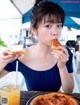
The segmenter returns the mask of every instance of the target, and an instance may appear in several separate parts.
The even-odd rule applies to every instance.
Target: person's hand
[[[9,50],[5,50],[2,54],[1,56],[0,54],[0,62],[8,64],[9,63],[15,60],[20,57],[21,54],[17,53],[16,54]]]
[[[57,64],[58,68],[63,68],[66,64],[66,63],[69,59],[69,55],[67,49],[63,46],[59,46],[60,50],[53,50],[52,53],[54,56],[55,57],[57,58]]]

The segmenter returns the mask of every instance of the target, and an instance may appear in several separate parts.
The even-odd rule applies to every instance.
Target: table
[[[43,92],[38,91],[40,92],[36,91],[21,91],[21,98],[20,105],[26,105],[27,102],[32,96],[43,93]],[[80,103],[80,93],[71,93],[73,94],[68,94],[78,100]],[[79,103],[79,105],[80,105],[80,104]]]

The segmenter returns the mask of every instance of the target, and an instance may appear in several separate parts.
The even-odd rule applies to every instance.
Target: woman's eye
[[[56,26],[62,28],[62,25],[58,25]]]
[[[44,27],[51,28],[51,25],[47,25]]]

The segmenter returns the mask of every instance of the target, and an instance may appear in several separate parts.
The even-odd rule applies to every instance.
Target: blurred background
[[[36,44],[38,40],[38,38],[37,37],[32,35],[30,29],[30,22],[29,15],[30,17],[31,8],[32,8],[34,4],[34,0],[0,0],[0,39],[5,42],[6,45],[10,47],[13,47],[15,45],[21,45],[21,47],[20,48],[29,46],[33,44]],[[62,6],[62,7],[65,11],[66,15],[65,23],[63,29],[62,34],[60,39],[61,43],[66,44],[66,43],[68,40],[72,40],[77,41],[76,36],[80,34],[80,8],[79,10],[80,6],[80,0],[51,0],[57,3]],[[75,9],[74,7],[75,5]]]

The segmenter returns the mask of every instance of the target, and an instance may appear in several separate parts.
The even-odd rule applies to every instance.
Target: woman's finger
[[[68,51],[64,46],[59,46],[59,47],[65,54],[69,56]]]

